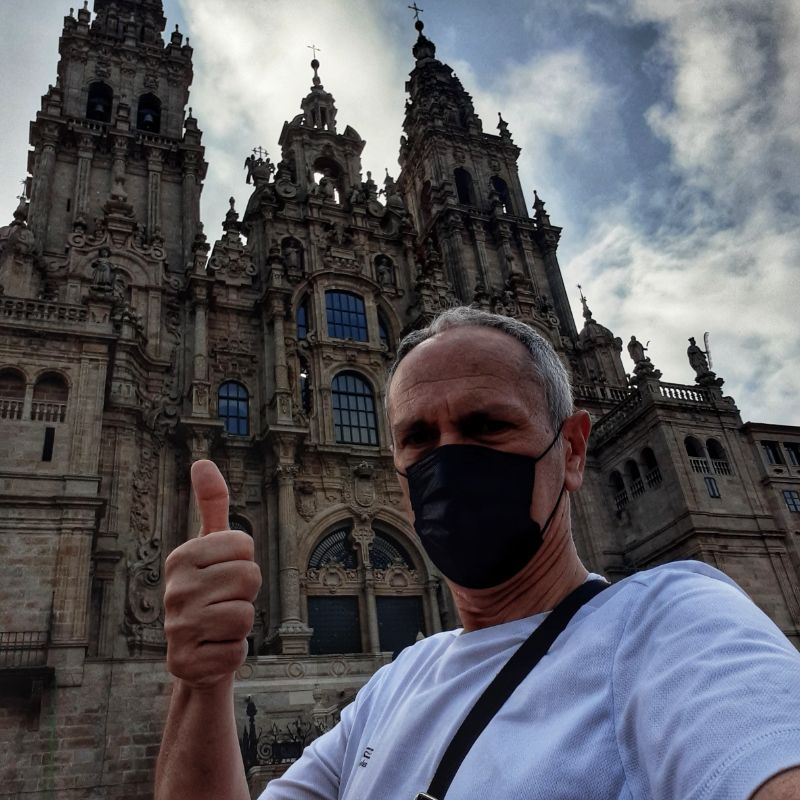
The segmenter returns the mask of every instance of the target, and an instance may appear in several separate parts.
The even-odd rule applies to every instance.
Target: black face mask
[[[543,527],[531,519],[530,512],[536,465],[551,449],[560,435],[561,426],[554,439],[541,456],[531,457],[474,445],[445,445],[437,448],[400,474],[407,478],[417,534],[432,561],[448,579],[464,587],[478,589],[496,586],[511,578],[525,567],[541,546],[544,532],[553,518],[565,489],[563,485],[555,505]]]

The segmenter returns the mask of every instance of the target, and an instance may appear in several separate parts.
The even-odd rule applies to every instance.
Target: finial
[[[588,306],[586,297],[583,295],[582,288],[581,284],[577,284],[577,288],[579,288],[581,302],[583,307],[583,316],[587,323],[594,322],[591,311]]]
[[[21,195],[19,195],[17,199],[27,201],[27,178],[23,178],[20,182],[22,186],[22,191]]]
[[[420,13],[423,13],[423,9],[418,8],[416,2],[415,2],[407,7],[414,12],[415,21],[415,28],[420,32],[423,30],[424,26],[419,16]]]
[[[235,199],[232,195],[229,199],[230,209],[231,211],[235,211]]]
[[[579,289],[580,294],[580,298],[582,302],[586,299],[583,294],[582,290],[582,286],[581,284],[577,284],[577,288]]]

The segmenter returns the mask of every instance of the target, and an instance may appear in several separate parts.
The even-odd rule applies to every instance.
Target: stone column
[[[161,184],[161,178],[163,170],[163,152],[156,148],[148,148],[147,155],[148,179],[147,210],[147,234],[150,239],[161,231],[161,210],[160,206]]]
[[[289,385],[284,326],[284,312],[285,308],[283,296],[272,297],[270,308],[270,314],[273,327],[273,337],[275,361],[275,401],[278,424],[292,424],[292,391]]]
[[[92,162],[94,153],[94,138],[89,134],[80,136],[78,151],[78,164],[74,196],[75,203],[74,214],[74,219],[82,218],[86,219],[89,212],[89,194]]]
[[[441,616],[438,601],[437,592],[438,584],[436,580],[432,579],[426,583],[426,587],[428,599],[428,605],[430,612],[431,634],[441,632],[442,628],[441,623]]]
[[[58,127],[54,124],[45,124],[41,129],[42,145],[36,161],[31,197],[31,207],[29,217],[29,226],[37,237],[42,245],[46,247],[46,238],[56,157],[56,147],[58,139]]]
[[[208,288],[205,282],[193,286],[194,333],[193,340],[194,347],[193,358],[192,401],[192,417],[209,417],[209,397],[210,385],[208,379],[208,337],[207,332]]]
[[[282,654],[308,655],[309,643],[312,632],[302,621],[300,610],[300,572],[298,562],[296,534],[294,522],[294,482],[298,469],[295,465],[282,464],[277,467],[276,474],[278,485],[278,551],[279,563],[280,613],[281,623],[277,632]]]
[[[478,271],[478,278],[483,284],[488,292],[491,287],[489,275],[489,267],[486,252],[486,238],[484,226],[480,221],[476,220],[473,223],[473,233],[475,241],[475,248],[477,257]]]
[[[192,246],[198,229],[199,217],[197,190],[197,170],[198,154],[193,151],[184,151],[184,165],[182,199],[182,232],[183,254],[187,261],[191,260]]]
[[[370,652],[375,653],[381,652],[376,598],[375,591],[375,582],[372,568],[368,567],[365,571],[364,589],[365,589],[366,608],[367,624],[369,647]]]

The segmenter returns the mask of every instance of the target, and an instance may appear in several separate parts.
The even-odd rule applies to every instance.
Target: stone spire
[[[320,63],[316,57],[310,63],[314,73],[311,90],[301,103],[303,114],[303,126],[336,133],[336,119],[337,111],[333,97],[329,92],[325,91],[318,73]]]

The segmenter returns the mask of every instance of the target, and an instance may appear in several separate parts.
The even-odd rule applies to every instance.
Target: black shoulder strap
[[[507,662],[486,689],[466,717],[450,743],[441,760],[427,793],[419,794],[417,799],[443,800],[458,769],[477,738],[521,682],[548,651],[553,643],[581,607],[609,585],[605,581],[593,580],[584,583],[567,596],[532,633]]]

